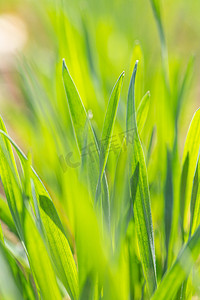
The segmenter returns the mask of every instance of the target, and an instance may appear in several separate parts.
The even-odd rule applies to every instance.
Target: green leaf
[[[165,36],[164,30],[161,17],[161,0],[150,0],[152,7],[153,12],[157,25],[159,36],[161,44],[161,50],[163,67],[165,79],[165,83],[169,91],[169,73],[168,58],[168,54]]]
[[[130,167],[131,177],[135,171],[139,162],[139,174],[138,185],[135,198],[131,200],[134,202],[134,213],[137,236],[142,265],[144,274],[146,281],[149,294],[151,295],[156,288],[157,284],[156,272],[155,255],[154,242],[152,220],[151,214],[150,199],[148,184],[147,173],[143,150],[140,139],[138,133],[136,120],[135,107],[135,100],[134,89],[135,79],[137,68],[138,61],[136,63],[133,72],[129,88],[127,108],[127,132],[133,132],[133,138],[132,143],[127,139],[130,161]]]
[[[190,233],[192,236],[200,223],[200,161],[198,158],[198,163],[196,169],[194,178],[193,183],[191,200],[190,207],[190,216],[191,214],[190,223]]]
[[[98,285],[97,281],[92,274],[89,274],[86,279],[80,296],[80,300],[86,300],[84,299],[91,300],[97,300],[99,298],[98,293]]]
[[[16,279],[15,278],[11,267],[11,263],[8,259],[6,252],[2,243],[1,241],[0,243],[0,290],[0,296],[2,300],[8,300],[6,299],[13,300],[19,300],[23,299],[23,297],[18,288],[16,283]]]
[[[187,244],[183,247],[178,256],[178,257],[175,262],[171,268],[166,274],[160,284],[158,288],[151,299],[154,300],[164,300],[173,299],[173,298],[176,294],[182,283],[189,274],[195,262],[199,256],[200,240],[200,228],[199,226],[197,230],[194,234],[189,240]]]
[[[42,297],[44,299],[62,299],[60,293],[57,283],[55,274],[47,251],[41,236],[28,210],[26,208],[24,219],[24,234],[25,244],[31,268],[33,271],[39,287],[41,291]]]
[[[8,227],[10,231],[17,235],[17,233],[15,225],[13,221],[12,216],[9,209],[8,205],[5,200],[0,197],[0,218]]]
[[[16,227],[19,234],[20,235],[22,236],[21,221],[21,217],[23,205],[23,202],[21,190],[20,181],[16,165],[11,147],[10,143],[9,142],[5,137],[1,135],[0,138],[0,174],[4,189],[7,201]],[[2,119],[0,116],[0,130],[7,132]]]
[[[109,153],[109,149],[111,142],[113,129],[115,121],[118,106],[120,95],[123,77],[124,77],[124,72],[123,72],[118,79],[112,91],[108,104],[103,126],[100,143],[99,165],[99,178],[97,188],[96,198],[98,199],[98,198],[100,194],[101,182],[105,168],[107,160]]]
[[[184,204],[184,199],[180,199],[181,202],[180,205],[182,208],[183,228],[186,232],[188,225],[188,216],[189,206],[191,198],[192,188],[193,184],[193,180],[196,168],[200,145],[200,109],[198,109],[195,113],[189,127],[185,143],[182,161],[182,166],[183,164],[182,171],[184,168],[184,166],[188,158],[189,160],[188,165],[187,180],[185,186],[185,202]]]
[[[63,61],[63,80],[69,109],[73,126],[74,132],[80,153],[83,155],[87,155],[87,162],[89,182],[93,197],[95,198],[96,190],[99,174],[99,149],[95,135],[90,122],[88,119],[86,111],[75,85],[70,75],[64,60]],[[104,171],[102,182],[103,184],[103,200],[104,214],[107,219],[108,226],[110,223],[110,209],[109,196],[106,176]],[[85,127],[87,123],[87,146],[85,150],[85,142]],[[84,154],[84,150],[89,151]]]
[[[19,290],[22,295],[23,300],[24,299],[28,299],[32,300],[36,298],[36,294],[37,294],[35,287],[33,289],[33,285],[35,285],[35,282],[33,282],[33,278],[27,259],[25,252],[23,250],[22,245],[18,244],[13,244],[7,240],[5,238],[5,243],[2,243],[0,246],[2,249],[5,258],[9,264],[11,271],[15,281],[16,286]],[[19,252],[22,250],[23,254]]]
[[[98,177],[98,152],[97,148],[98,148],[97,144],[92,127],[88,119],[86,111],[75,85],[70,75],[66,65],[63,60],[63,79],[67,100],[68,105],[75,136],[78,146],[79,151],[83,156],[85,148],[88,153],[86,152],[88,164],[89,172],[89,180],[91,189],[94,196],[96,192],[96,188]],[[88,147],[85,146],[85,131],[84,129],[87,124],[87,143]],[[90,146],[92,147],[91,154],[90,153]]]
[[[180,218],[182,234],[182,240],[184,243],[184,213],[185,207],[186,195],[187,183],[188,177],[189,159],[189,153],[188,153],[184,162],[182,169],[181,175],[180,190]]]
[[[31,175],[34,185],[36,194],[37,204],[39,208],[41,217],[41,221],[44,226],[45,232],[46,233],[49,246],[52,257],[55,259],[54,263],[58,276],[65,286],[72,299],[78,299],[79,290],[78,287],[78,276],[76,266],[66,236],[61,232],[59,227],[60,221],[54,205],[47,191],[33,168],[32,169]],[[4,135],[4,137],[10,141],[15,149],[18,155],[23,167],[26,168],[27,158],[19,148],[9,136],[4,132],[0,130],[0,133]],[[40,198],[45,196],[46,201],[52,205],[49,204],[51,211],[47,219],[47,213],[42,209],[47,206],[43,203],[43,208],[40,205]],[[46,208],[47,212],[49,210]]]
[[[137,110],[136,119],[137,117],[137,122],[138,132],[141,133],[143,129],[144,125],[146,121],[149,110],[150,102],[150,92],[148,91],[144,96],[141,101]]]
[[[153,142],[156,132],[156,127],[154,126],[151,133],[149,142],[147,152],[147,156],[146,161],[147,167],[151,156],[153,144]]]
[[[187,66],[183,79],[180,86],[179,91],[178,89],[177,103],[175,107],[175,121],[177,124],[179,116],[182,104],[183,104],[184,97],[188,90],[189,90],[188,87],[190,80],[191,77],[193,73],[194,67],[194,56],[192,56],[189,60]]]
[[[124,77],[124,72],[123,72],[118,79],[112,91],[108,104],[103,126],[100,143],[100,159],[99,157],[100,165],[100,172],[99,176],[101,181],[103,174],[107,160],[109,152],[109,148],[111,140],[110,140],[112,133],[115,121],[118,106],[120,95],[123,77]]]
[[[79,292],[78,283],[77,271],[71,251],[69,244],[66,242],[66,238],[63,226],[55,209],[52,201],[48,197],[44,196],[40,196],[39,201],[40,201],[41,213],[42,221],[45,228],[52,255],[53,263],[54,263],[59,277],[62,281],[67,290],[72,298],[73,299],[78,299]]]
[[[171,154],[169,150],[167,152],[167,173],[165,183],[165,207],[164,211],[165,219],[165,240],[166,254],[166,258],[165,262],[164,271],[166,271],[168,262],[168,254],[170,237],[172,224],[173,204],[173,186],[172,169]]]
[[[0,241],[3,242],[4,242],[4,238],[1,224],[0,222]]]

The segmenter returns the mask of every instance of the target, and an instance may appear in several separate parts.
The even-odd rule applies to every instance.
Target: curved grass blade
[[[0,222],[0,241],[4,243],[4,238],[1,224]]]
[[[39,287],[41,291],[42,297],[44,299],[62,299],[60,293],[57,283],[55,274],[49,257],[43,241],[41,236],[35,225],[33,220],[28,210],[26,208],[24,219],[24,234],[25,244],[31,268],[33,271]]]
[[[5,200],[0,197],[0,220],[2,220],[8,227],[10,231],[17,235],[18,235],[15,225],[13,221],[12,216],[9,209],[8,205]]]
[[[55,258],[55,266],[58,276],[63,283],[66,288],[72,299],[78,299],[79,290],[78,283],[78,276],[76,267],[71,250],[69,245],[65,234],[61,230],[57,225],[60,224],[59,218],[54,205],[47,191],[33,168],[32,168],[31,177],[34,184],[36,195],[37,202],[40,212],[41,217],[41,221],[44,226],[51,254]],[[4,137],[8,139],[15,149],[18,155],[23,167],[26,168],[27,158],[19,148],[14,142],[4,131],[0,130],[0,133],[4,135]],[[44,207],[46,207],[43,202],[43,208],[41,207],[40,202],[40,197],[44,196],[46,200],[48,198],[48,203],[52,203],[49,209],[51,209],[51,214],[48,214],[52,217],[47,218],[47,211],[44,211]]]
[[[148,166],[152,151],[153,143],[153,141],[155,137],[156,131],[156,127],[154,126],[151,133],[149,142],[147,151],[147,155],[146,162],[147,166]]]
[[[182,81],[178,92],[177,103],[175,107],[175,123],[177,124],[181,109],[181,107],[183,103],[184,97],[187,92],[191,77],[193,73],[194,65],[194,56],[191,56],[191,57],[188,62],[184,76]]]
[[[125,140],[124,138],[117,160],[113,188],[111,200],[111,227],[113,234],[113,239],[115,242],[113,246],[113,250],[116,251],[117,249],[120,251],[119,245],[122,239],[124,239],[130,219],[133,217],[133,205],[131,200],[130,202],[129,183],[128,164],[127,151],[124,151],[125,144]],[[122,179],[122,173],[123,175],[123,182]]]
[[[36,297],[37,292],[33,287],[34,284],[32,278],[32,274],[26,257],[26,262],[23,257],[22,257],[17,245],[12,244],[14,245],[11,246],[11,242],[9,242],[5,238],[5,243],[0,243],[0,248],[1,248],[8,263],[15,281],[16,286],[21,294],[23,299],[27,299],[34,300],[37,296]],[[25,252],[24,251],[25,258],[26,256]]]
[[[81,155],[87,155],[87,163],[89,178],[89,182],[92,194],[95,199],[96,190],[99,174],[99,149],[95,135],[89,120],[87,121],[87,114],[85,108],[79,95],[75,85],[70,75],[64,60],[63,61],[63,79],[68,105],[73,126],[74,132],[78,146]],[[107,220],[108,226],[110,223],[110,207],[107,180],[106,176],[104,171],[102,180],[103,186],[103,202],[105,210],[104,215],[107,216]],[[84,130],[86,122],[88,121],[87,132],[87,147],[88,148],[84,149],[85,143],[85,137]],[[85,150],[89,152],[84,153]]]
[[[188,153],[184,162],[182,169],[181,175],[180,190],[180,219],[182,235],[182,241],[184,244],[184,213],[185,209],[186,195],[187,183],[188,177],[189,159],[189,153]]]
[[[200,240],[200,227],[198,227],[198,228],[194,234],[189,240],[185,247],[180,251],[179,255],[171,269],[167,272],[163,279],[158,288],[155,292],[151,299],[154,300],[166,300],[171,299],[175,296],[179,289],[182,283],[189,274],[195,262],[199,256]]]
[[[137,59],[140,63],[140,67],[137,71],[137,81],[135,84],[135,107],[137,111],[138,109],[143,95],[144,85],[144,55],[141,43],[139,41],[135,41],[134,43],[131,61],[130,65],[129,76],[130,77],[131,77],[133,68],[134,68],[135,62]]]
[[[164,268],[164,273],[167,269],[168,261],[168,254],[170,237],[172,224],[173,204],[173,186],[172,169],[171,154],[169,150],[167,152],[167,172],[165,184],[165,207],[164,211],[165,219],[165,238],[166,256]]]
[[[184,169],[184,165],[186,164],[188,158],[188,167],[187,178],[185,186],[185,201],[182,202],[182,199],[179,200],[181,201],[180,206],[181,206],[183,211],[182,214],[182,230],[186,231],[187,230],[188,220],[188,213],[192,190],[193,180],[196,168],[200,145],[200,109],[198,109],[195,113],[189,127],[185,143],[182,161],[182,166],[183,164],[182,170]]]
[[[20,291],[17,286],[15,278],[13,274],[10,262],[8,259],[4,249],[4,247],[2,244],[2,242],[0,242],[0,287],[0,291],[1,299],[4,300],[10,299],[11,300],[19,300],[23,299],[23,297]]]
[[[98,293],[98,286],[97,281],[92,274],[89,274],[85,281],[80,297],[80,300],[86,300],[84,299],[91,300],[97,300],[99,298]]]
[[[5,136],[0,135],[0,174],[4,189],[9,208],[11,212],[18,233],[22,239],[21,217],[23,206],[23,202],[21,189],[21,185],[13,153],[11,146]],[[0,130],[7,132],[3,122],[2,118],[0,116]]]
[[[198,163],[196,169],[194,178],[193,183],[191,200],[190,207],[190,212],[191,216],[190,221],[190,235],[193,235],[195,231],[199,225],[200,221],[200,161],[198,158]]]
[[[167,86],[169,92],[170,87],[169,80],[169,71],[168,58],[168,54],[165,36],[164,30],[161,17],[161,7],[160,0],[150,0],[153,12],[157,25],[159,36],[161,44],[161,51],[163,67],[165,79],[166,86]]]
[[[148,91],[144,96],[141,101],[137,110],[136,116],[137,122],[138,132],[141,133],[143,129],[149,111],[150,101],[150,92]]]
[[[100,143],[99,165],[99,177],[97,189],[96,197],[98,200],[100,190],[101,182],[109,153],[109,149],[112,137],[111,137],[113,130],[114,125],[118,106],[122,84],[122,81],[124,76],[124,72],[123,72],[118,79],[112,91],[108,104],[103,126]]]
[[[55,249],[53,250],[51,249],[52,257],[57,273],[70,295],[72,299],[78,299],[78,285],[77,272],[76,268],[72,262],[74,262],[71,252],[70,247],[68,243],[66,243],[66,238],[63,226],[51,200],[45,196],[40,196],[39,198],[41,210],[40,211],[43,224],[46,229],[46,233],[48,237],[48,242],[51,248],[54,245]],[[63,254],[59,253],[59,256],[57,253],[57,249],[58,245],[62,246],[61,250]],[[66,260],[65,255],[69,256]],[[51,234],[54,230],[55,234]]]
[[[132,131],[133,133],[133,142],[131,145],[127,140],[129,150],[130,164],[130,171],[133,175],[139,162],[139,172],[138,187],[136,193],[135,199],[131,199],[134,201],[134,214],[139,247],[143,270],[146,281],[149,294],[152,295],[157,285],[155,255],[154,242],[152,220],[151,214],[150,199],[148,184],[147,173],[143,150],[138,133],[136,120],[135,107],[135,100],[134,89],[135,79],[137,68],[138,61],[136,63],[133,72],[129,88],[127,108],[127,122],[126,124],[127,132]]]

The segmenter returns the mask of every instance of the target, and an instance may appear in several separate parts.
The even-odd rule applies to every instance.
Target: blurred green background
[[[65,222],[72,244],[74,232],[74,217],[73,206],[70,201],[81,197],[77,187],[80,168],[68,168],[64,171],[59,159],[72,151],[74,161],[78,161],[78,154],[65,97],[61,74],[63,57],[65,60],[87,110],[91,110],[93,117],[91,121],[97,135],[100,135],[107,103],[113,86],[121,72],[125,69],[125,76],[115,129],[116,134],[125,131],[125,112],[128,86],[135,61],[139,59],[139,67],[136,85],[136,102],[137,106],[146,92],[150,91],[150,105],[147,119],[141,137],[147,159],[152,132],[154,132],[151,154],[148,165],[153,221],[155,233],[158,274],[161,278],[162,252],[164,248],[163,227],[163,194],[166,172],[167,147],[171,151],[176,148],[176,128],[178,133],[177,148],[177,170],[180,166],[183,147],[188,126],[194,112],[199,107],[200,55],[200,1],[168,0],[159,1],[169,60],[162,62],[162,49],[157,26],[149,0],[90,0],[86,1],[50,0],[33,1],[29,0],[1,0],[0,5],[0,112],[7,126],[9,134],[25,152],[31,151],[34,166],[50,192]],[[180,99],[180,113],[177,114],[177,104]],[[107,164],[112,171],[112,159]],[[113,179],[111,175],[109,179],[111,184]]]

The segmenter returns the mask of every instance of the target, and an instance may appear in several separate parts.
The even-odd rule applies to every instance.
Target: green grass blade
[[[38,176],[34,169],[32,167],[31,177],[34,183],[36,194],[37,201],[40,212],[41,217],[41,221],[44,226],[52,257],[55,259],[54,263],[58,276],[65,286],[72,299],[78,299],[78,278],[77,271],[74,259],[66,237],[59,227],[61,222],[59,218],[54,205],[47,191]],[[0,133],[11,142],[17,153],[19,157],[23,167],[26,168],[27,158],[19,148],[9,136],[4,132],[0,130]],[[45,212],[44,210],[45,205],[43,202],[43,208],[41,207],[40,198],[45,197],[46,201],[52,205],[49,204],[49,209],[51,209],[51,213],[49,212],[47,207]]]
[[[2,220],[8,227],[10,231],[17,235],[18,235],[14,222],[12,218],[12,216],[9,209],[8,205],[5,200],[0,197],[0,220]]]
[[[167,272],[163,279],[158,288],[151,299],[154,300],[166,300],[171,299],[175,296],[179,289],[182,283],[189,274],[195,262],[199,256],[200,240],[200,228],[199,226],[197,230],[194,234],[189,240],[185,247],[181,250],[179,255],[171,269]]]
[[[66,66],[63,60],[63,80],[67,98],[67,100],[73,126],[74,132],[80,153],[83,151],[85,144],[85,138],[84,129],[88,121],[87,140],[87,144],[93,146],[94,151],[92,157],[89,154],[87,160],[88,161],[89,175],[89,180],[91,189],[94,196],[96,192],[96,187],[98,179],[98,171],[99,167],[98,162],[98,158],[97,143],[90,123],[87,117],[87,113],[80,97],[73,81]]]
[[[87,122],[88,122],[87,139],[87,144],[92,145],[93,149],[92,155],[88,155],[87,159],[87,163],[89,178],[89,182],[93,197],[95,198],[99,174],[99,149],[95,135],[89,120],[88,120],[86,111],[75,85],[70,75],[66,65],[63,60],[63,80],[69,109],[73,126],[74,132],[77,142],[80,153],[84,150],[85,142],[85,138],[84,129]],[[104,214],[107,219],[107,223],[110,224],[110,209],[109,196],[106,176],[104,172],[102,181],[103,185],[103,198]]]
[[[185,203],[180,203],[181,208],[182,206],[183,211],[182,215],[183,219],[183,228],[186,232],[188,225],[188,213],[192,190],[193,180],[196,168],[200,145],[200,109],[198,109],[195,113],[189,127],[185,143],[182,161],[182,165],[184,166],[188,156],[188,159],[189,157],[187,180],[185,188]],[[182,199],[179,200],[182,201]]]
[[[66,242],[66,238],[64,230],[58,215],[54,208],[53,203],[49,198],[44,196],[40,196],[41,217],[42,217],[43,224],[46,229],[46,232],[52,255],[52,258],[57,270],[57,273],[66,288],[72,299],[78,299],[79,293],[78,282],[77,271],[71,251],[69,244]],[[51,248],[54,244],[54,249]],[[54,232],[54,234],[51,233]]]
[[[135,83],[135,79],[137,70],[138,61],[137,60],[132,74],[131,81],[129,86],[128,97],[127,106],[126,123],[126,127],[127,133],[129,130],[133,130],[134,134],[137,135],[137,124],[136,120],[135,103],[135,91],[134,87]]]
[[[105,168],[109,152],[109,150],[111,139],[110,139],[112,134],[116,116],[119,101],[122,84],[123,79],[124,75],[124,71],[118,79],[112,91],[108,104],[103,126],[100,143],[100,151],[99,158],[100,164],[99,179],[99,183],[102,179],[103,173]]]
[[[23,296],[23,299],[28,299],[32,300],[36,298],[36,291],[33,287],[34,283],[32,277],[32,275],[25,252],[23,250],[22,246],[18,244],[13,244],[6,239],[5,238],[5,243],[0,245],[7,261],[8,262],[12,272],[13,278],[14,276],[15,283],[20,292]],[[19,247],[23,252],[23,256],[20,252]]]
[[[6,299],[13,300],[19,300],[23,299],[23,297],[18,288],[16,282],[16,280],[12,271],[11,264],[11,263],[8,259],[3,246],[2,242],[0,242],[0,289],[0,296],[2,300],[8,300]]]
[[[153,12],[157,25],[159,36],[161,44],[161,50],[163,67],[165,79],[165,82],[168,89],[169,91],[169,71],[168,58],[168,54],[165,36],[164,30],[161,17],[161,0],[150,0],[152,7]]]
[[[180,190],[180,219],[182,234],[182,242],[184,242],[184,214],[185,210],[186,194],[187,185],[188,177],[189,159],[189,153],[188,153],[184,162],[182,169],[181,175]]]
[[[190,221],[190,233],[192,236],[199,225],[200,221],[199,215],[200,217],[200,161],[198,158],[198,163],[196,169],[194,178],[193,183],[191,200],[190,207],[190,216],[191,214]]]
[[[146,162],[147,166],[148,166],[152,151],[153,146],[153,142],[156,134],[156,127],[154,126],[151,133],[149,142],[147,152]]]
[[[21,236],[22,238],[21,221],[21,216],[23,204],[22,196],[21,191],[20,181],[19,177],[14,158],[13,152],[10,145],[8,140],[3,136],[1,134],[0,139],[0,174],[4,189],[7,201],[15,224],[18,232]],[[2,119],[0,116],[0,130],[7,132]]]
[[[39,287],[41,291],[42,297],[44,299],[61,299],[60,292],[57,283],[55,274],[49,257],[43,241],[41,236],[30,214],[26,208],[24,219],[24,234],[25,244],[31,268],[33,271]]]
[[[141,101],[137,110],[136,116],[137,122],[138,132],[141,133],[143,129],[144,125],[146,121],[149,110],[150,102],[150,92],[148,91],[144,96]]]
[[[173,204],[173,186],[172,169],[171,154],[168,149],[167,156],[167,172],[165,184],[165,207],[164,211],[165,219],[164,223],[165,225],[165,238],[166,256],[164,269],[164,273],[166,271],[168,262],[168,254],[170,237],[172,224]]]
[[[194,56],[192,56],[189,60],[184,76],[179,89],[178,94],[177,100],[177,104],[175,107],[175,118],[177,124],[179,116],[180,115],[181,107],[183,103],[184,97],[187,92],[191,77],[193,73],[194,69]]]
[[[138,133],[136,120],[134,87],[137,68],[137,61],[133,72],[129,88],[127,108],[127,132],[133,129],[133,144],[128,145],[130,153],[129,154],[131,158],[130,165],[131,171],[131,175],[134,174],[139,162],[139,173],[138,186],[135,199],[131,199],[134,201],[134,214],[139,247],[141,259],[143,270],[147,285],[148,291],[151,296],[157,285],[155,255],[154,242],[152,220],[151,214],[150,199],[148,184],[147,173],[143,150]]]
[[[3,242],[4,242],[4,238],[1,224],[0,222],[0,241]]]
[[[81,151],[81,150],[84,146],[84,130],[87,120],[87,113],[84,106],[79,94],[73,81],[70,75],[64,60],[63,61],[63,80],[67,98],[70,113],[72,124],[73,124],[74,134],[75,135],[79,150]],[[93,134],[91,126],[88,126],[88,142],[93,141]]]

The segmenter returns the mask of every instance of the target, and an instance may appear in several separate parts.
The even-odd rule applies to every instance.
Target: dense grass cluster
[[[0,299],[14,299],[129,300],[150,299],[154,300],[189,299],[200,296],[199,258],[200,250],[200,162],[199,158],[200,136],[200,110],[194,111],[187,133],[182,120],[188,121],[186,101],[192,88],[191,79],[194,69],[194,56],[183,62],[168,60],[168,52],[161,14],[161,4],[159,0],[150,0],[161,44],[161,65],[153,62],[147,73],[144,62],[149,58],[138,41],[133,48],[132,59],[113,85],[113,78],[120,70],[123,59],[117,64],[115,58],[110,65],[102,44],[109,30],[98,15],[98,6],[93,12],[99,21],[95,28],[88,26],[92,18],[86,7],[79,19],[72,11],[79,7],[75,0],[68,9],[63,1],[42,0],[40,5],[31,2],[31,6],[39,17],[52,52],[35,50],[39,64],[24,56],[18,59],[15,82],[24,105],[6,106],[12,126],[23,149],[31,149],[26,156],[15,141],[15,135],[7,132],[4,122],[0,117],[0,173],[2,185],[0,200]],[[92,39],[95,29],[97,37],[96,42],[97,54]],[[141,6],[135,2],[136,11]]]

